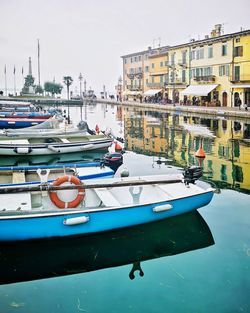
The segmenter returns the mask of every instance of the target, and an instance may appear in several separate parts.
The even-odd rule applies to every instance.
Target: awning
[[[139,91],[127,91],[123,93],[123,95],[132,96],[139,95],[142,93]]]
[[[162,89],[157,90],[155,89],[153,90],[148,90],[145,92],[144,93],[145,96],[152,96],[162,91]]]
[[[250,84],[240,84],[238,85],[231,85],[231,88],[250,88]]]
[[[218,85],[212,84],[210,85],[192,85],[188,86],[185,90],[180,92],[180,95],[186,95],[203,96],[207,96],[211,91],[215,89]]]

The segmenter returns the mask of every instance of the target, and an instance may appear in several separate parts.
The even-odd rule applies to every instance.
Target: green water
[[[27,260],[27,266],[23,265],[29,277],[40,274],[35,271],[38,262],[44,272],[51,270],[47,275],[55,277],[23,282],[0,285],[0,313],[17,312],[26,313],[33,312],[68,312],[72,313],[87,312],[100,313],[109,312],[156,312],[181,312],[185,313],[208,312],[250,312],[250,238],[249,234],[250,224],[250,196],[246,193],[225,188],[215,195],[211,203],[206,207],[199,209],[200,217],[194,215],[177,218],[156,225],[146,226],[85,241],[78,252],[70,243],[61,248],[60,253],[55,252],[57,244],[40,247],[19,247],[20,252],[8,247],[8,260],[4,259],[3,251],[0,256],[2,278],[8,271],[2,267],[12,265],[12,280],[21,275],[18,268],[18,253],[25,255]],[[134,175],[167,173],[175,170],[175,166],[157,165],[153,157],[129,151],[124,156],[124,164],[117,174],[125,167]],[[102,112],[102,118],[120,134],[121,121],[117,121],[116,107],[89,107],[89,121],[93,121],[94,112]],[[52,267],[64,258],[66,260],[63,267],[56,269]],[[66,252],[80,262],[73,262],[71,258],[65,258]],[[134,268],[134,280],[129,276]],[[136,269],[140,266],[143,276]]]

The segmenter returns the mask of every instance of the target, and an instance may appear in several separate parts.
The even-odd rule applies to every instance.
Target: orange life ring
[[[65,202],[58,198],[57,191],[49,191],[49,196],[51,201],[59,208],[74,208],[78,206],[84,199],[85,195],[85,191],[84,187],[78,189],[78,193],[77,197],[73,200],[69,202]],[[83,186],[83,185],[80,179],[74,176],[66,175],[61,177],[60,177],[55,180],[52,185],[55,186],[59,186],[64,183],[66,182],[70,182],[76,185],[80,185]]]

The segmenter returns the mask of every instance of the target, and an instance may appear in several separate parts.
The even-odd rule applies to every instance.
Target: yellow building
[[[169,102],[187,105],[216,106],[223,106],[234,107],[239,105],[239,97],[243,105],[246,104],[250,107],[250,30],[241,31],[236,33],[222,35],[222,24],[216,24],[210,35],[206,35],[204,39],[200,40],[191,39],[190,42],[174,46],[168,46],[151,49],[138,53],[123,56],[123,69],[124,81],[123,86],[125,94],[130,92],[139,93],[143,96],[154,94],[155,90],[162,90],[162,98],[168,97]]]
[[[233,56],[232,65],[232,69],[230,77],[232,94],[232,98],[233,106],[237,106],[237,99],[240,98],[243,104],[250,106],[250,31],[246,31],[238,33],[234,36],[232,40]]]
[[[159,48],[151,50],[148,56],[148,67],[145,67],[145,72],[147,72],[150,74],[145,78],[144,87],[144,95],[146,102],[148,98],[153,97],[158,100],[163,100],[165,96],[165,86],[168,80],[168,47],[159,47]]]

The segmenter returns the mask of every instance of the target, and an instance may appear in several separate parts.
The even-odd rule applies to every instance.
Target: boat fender
[[[16,147],[12,150],[16,153],[19,154],[29,154],[32,150],[32,148],[30,147]]]
[[[72,218],[64,219],[63,224],[68,226],[72,226],[76,225],[83,224],[89,221],[89,217],[87,216],[79,216],[81,217],[76,217]]]
[[[63,209],[68,208],[74,208],[76,207],[84,200],[85,196],[85,190],[83,186],[83,184],[80,179],[74,176],[66,175],[65,175],[58,178],[54,181],[52,185],[55,186],[59,186],[64,183],[67,182],[73,183],[73,184],[78,186],[82,186],[82,187],[78,189],[78,193],[75,199],[69,202],[65,202],[60,199],[57,194],[57,191],[53,190],[49,191],[49,195],[50,199],[52,202],[54,204],[59,208]]]
[[[156,206],[153,208],[153,212],[154,212],[156,213],[170,210],[174,207],[170,204],[165,204],[163,205]]]

